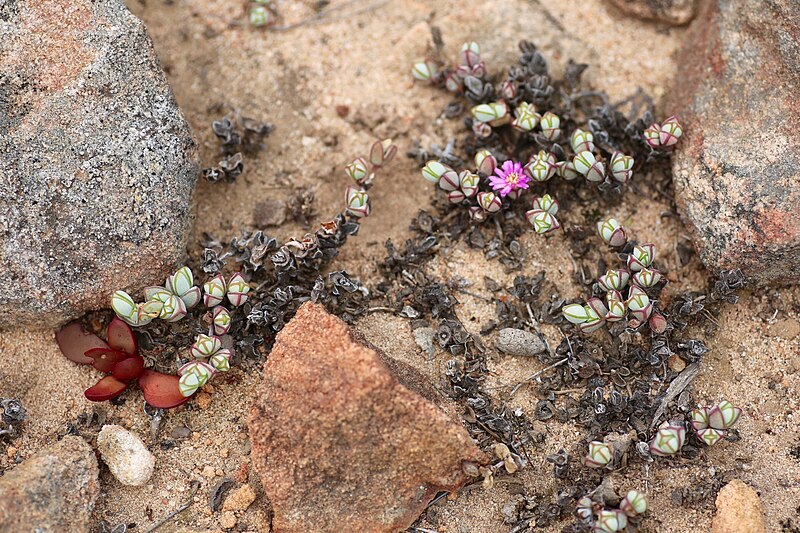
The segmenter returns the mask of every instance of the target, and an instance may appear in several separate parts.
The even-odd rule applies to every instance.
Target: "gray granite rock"
[[[143,23],[129,12],[121,0],[6,0],[0,6],[0,228],[0,327],[21,324],[53,326],[76,317],[88,310],[108,306],[110,294],[117,289],[134,289],[160,282],[183,257],[190,223],[191,204],[199,167],[195,142],[167,83]]]
[[[82,533],[91,530],[91,514],[100,489],[98,478],[98,462],[92,449],[81,437],[67,436],[60,441],[36,454],[0,477],[0,533],[34,532],[51,533]]]
[[[701,259],[713,271],[740,268],[751,281],[761,284],[797,283],[800,278],[800,138],[797,134],[800,118],[795,98],[800,90],[800,13],[794,0],[708,2],[695,25],[679,60],[680,72],[664,107],[666,113],[680,116],[685,131],[672,160],[676,200],[680,212],[692,234]]]

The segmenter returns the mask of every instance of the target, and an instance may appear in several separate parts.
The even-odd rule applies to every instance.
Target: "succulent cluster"
[[[199,302],[201,298],[200,288],[194,285],[193,274],[190,268],[184,266],[172,275],[167,277],[165,287],[145,287],[145,301],[137,304],[132,297],[124,291],[119,290],[112,293],[111,306],[119,318],[132,326],[143,326],[157,318],[170,322],[177,322],[186,316],[187,312]]]
[[[604,505],[597,503],[588,495],[580,498],[577,503],[576,513],[584,524],[592,526],[595,533],[612,533],[628,530],[629,520],[637,518],[646,512],[648,508],[648,501],[646,496],[643,492],[631,489],[620,502],[618,509],[608,509]]]
[[[645,139],[652,148],[662,150],[671,149],[677,143],[683,132],[682,128],[676,116],[671,116],[660,125],[654,122],[647,128],[643,132]]]
[[[552,106],[570,104],[557,101],[555,88],[551,85],[544,59],[532,44],[523,41],[519,46],[523,52],[519,66],[509,70],[508,76],[495,85],[490,78],[478,44],[474,42],[462,44],[456,65],[445,66],[438,56],[413,64],[412,75],[415,79],[440,85],[452,92],[462,94],[472,103],[469,124],[477,140],[486,146],[475,151],[474,160],[476,170],[456,170],[442,158],[428,161],[422,170],[423,177],[443,189],[451,203],[465,205],[472,220],[480,223],[510,205],[507,200],[516,200],[533,182],[542,184],[557,176],[571,182],[582,176],[587,182],[601,185],[601,189],[614,189],[631,180],[636,161],[617,147],[601,123],[616,127],[618,119],[609,111],[604,111],[606,120],[589,119],[587,130],[577,126],[574,119],[564,120]],[[545,208],[536,199],[526,216],[536,232],[542,234],[559,228],[560,224],[555,217],[559,204],[553,199]],[[670,147],[676,143],[682,131],[676,117],[670,117],[659,129],[659,148]],[[640,151],[644,143],[652,153],[656,147],[642,124],[629,125],[625,143],[638,142]],[[495,146],[500,138],[515,148],[513,154],[501,153]],[[582,68],[571,74],[576,84]],[[566,148],[557,143],[563,139],[568,142]],[[537,107],[549,109],[543,113],[538,112]]]
[[[183,404],[187,399],[179,392],[177,376],[165,374],[146,369],[144,359],[139,353],[137,339],[131,327],[119,317],[115,317],[108,325],[105,340],[85,330],[80,323],[74,322],[61,329],[56,335],[56,340],[61,351],[68,359],[79,364],[90,365],[100,371],[108,374],[83,393],[87,399],[96,402],[110,400],[122,394],[134,380],[143,391],[146,402],[158,408],[167,409]]]
[[[274,24],[276,20],[274,13],[271,8],[271,2],[268,0],[251,0],[251,2],[248,19],[251,26],[256,27],[264,27]]]
[[[651,243],[634,244],[627,254],[626,269],[609,270],[597,279],[597,286],[605,295],[605,301],[599,297],[592,297],[584,304],[570,304],[563,307],[562,312],[567,321],[576,325],[583,333],[590,333],[599,329],[606,323],[620,322],[630,316],[628,323],[634,329],[647,322],[653,331],[660,333],[666,328],[666,319],[659,313],[654,311],[654,305],[647,291],[657,285],[662,279],[660,272],[652,266],[656,256],[656,247]],[[620,247],[627,243],[626,231],[614,218],[608,218],[597,223],[597,231],[602,240],[610,245]],[[627,295],[622,295],[627,286]]]
[[[725,437],[728,431],[738,420],[741,414],[741,409],[726,401],[722,401],[715,406],[698,408],[691,413],[691,419],[690,424],[698,439],[709,446],[713,446],[721,439]]]
[[[474,157],[475,172],[464,170],[457,172],[447,164],[433,160],[426,163],[421,172],[424,179],[439,186],[446,193],[449,202],[467,207],[470,218],[479,224],[509,205],[511,200],[516,200],[529,185],[531,180],[538,181],[541,161],[534,159],[523,167],[519,162],[507,161],[499,167],[496,158],[487,150],[479,150]],[[542,234],[559,228],[560,224],[555,217],[559,210],[559,203],[548,194],[533,199],[531,209],[527,211],[526,217],[537,233]],[[485,179],[491,190],[480,191],[481,179]]]
[[[728,432],[738,420],[742,410],[728,401],[721,401],[716,405],[709,407],[703,407],[692,411],[689,424],[699,441],[709,446],[713,446],[726,436]],[[666,457],[678,454],[686,441],[686,427],[683,421],[662,422],[655,435],[648,445],[651,455]]]
[[[393,144],[391,139],[373,142],[368,158],[358,157],[345,166],[346,174],[357,183],[355,187],[351,186],[347,188],[345,193],[346,213],[357,218],[369,216],[371,208],[367,191],[372,185],[378,170],[393,159],[397,151],[397,146]]]
[[[223,348],[223,343],[221,338],[215,335],[208,335],[200,334],[190,348],[190,354],[195,359],[181,366],[178,371],[179,377],[179,388],[182,396],[189,397],[206,384],[217,372],[227,372],[230,368],[230,363],[233,356],[232,350],[228,348]]]

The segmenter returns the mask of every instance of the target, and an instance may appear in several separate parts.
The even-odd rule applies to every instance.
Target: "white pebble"
[[[124,485],[139,486],[145,485],[153,473],[155,458],[144,445],[140,438],[118,425],[104,425],[97,438],[97,443],[102,459],[108,466],[113,475]]]

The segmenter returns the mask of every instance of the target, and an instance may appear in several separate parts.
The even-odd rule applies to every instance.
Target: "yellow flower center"
[[[506,182],[512,185],[516,185],[518,184],[521,177],[517,172],[512,172],[506,175]]]

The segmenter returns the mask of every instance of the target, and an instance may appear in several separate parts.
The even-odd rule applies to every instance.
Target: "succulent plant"
[[[190,349],[191,356],[197,359],[206,359],[221,349],[222,349],[222,342],[218,336],[199,334]]]
[[[598,298],[593,298],[588,301],[586,305],[572,304],[565,306],[562,310],[564,317],[570,322],[577,325],[580,330],[584,333],[591,333],[599,329],[603,326],[608,311]]]
[[[651,266],[656,256],[656,249],[654,244],[650,243],[646,243],[644,244],[634,246],[633,251],[628,255],[627,262],[628,269],[632,272],[638,272]]]
[[[438,185],[441,178],[447,173],[455,174],[448,179],[452,182],[457,182],[457,173],[450,167],[438,161],[433,160],[427,162],[421,171],[423,178],[430,182]]]
[[[474,159],[475,166],[478,172],[488,176],[494,173],[498,165],[497,159],[493,156],[489,150],[481,149],[476,152]]]
[[[659,271],[655,269],[644,268],[637,272],[634,272],[631,278],[631,282],[641,288],[649,288],[655,286],[661,279],[661,275]]]
[[[536,111],[534,107],[530,104],[525,102],[520,102],[514,110],[515,117],[511,124],[517,130],[525,132],[531,132],[537,125],[541,117]]]
[[[249,22],[251,26],[258,27],[262,27],[271,23],[273,19],[270,11],[266,7],[259,5],[255,5],[250,8],[249,17]]]
[[[573,161],[561,161],[556,164],[557,170],[557,174],[564,179],[570,181],[571,181],[581,176],[575,167]]]
[[[370,213],[370,208],[369,197],[366,191],[352,187],[348,187],[346,190],[346,210],[348,214],[360,218],[368,216]]]
[[[648,296],[642,289],[635,285],[631,285],[626,303],[628,310],[634,318],[640,322],[645,322],[649,317],[653,309],[653,305]]]
[[[540,122],[541,132],[547,141],[555,141],[560,137],[561,133],[560,127],[561,121],[559,116],[549,111],[548,111],[541,117]]]
[[[201,296],[201,292],[200,288],[194,285],[193,273],[189,267],[183,266],[171,276],[166,279],[165,287],[173,295],[181,299],[186,309],[190,309],[199,303]]]
[[[652,455],[660,456],[664,457],[673,456],[679,453],[684,444],[686,431],[682,422],[669,422],[665,421],[659,427],[655,435],[649,444],[649,450]]]
[[[485,221],[488,217],[487,213],[482,207],[478,206],[471,206],[468,211],[469,215],[472,220],[477,222],[481,222]]]
[[[111,300],[111,305],[117,316],[131,326],[142,326],[147,324],[160,315],[163,304],[157,301],[151,301],[137,304],[129,294],[124,291],[118,290],[113,293]]]
[[[584,457],[582,462],[586,466],[593,468],[602,468],[609,464],[613,457],[613,452],[611,446],[599,441],[593,441],[589,443],[588,454]]]
[[[225,307],[217,306],[212,309],[212,327],[215,335],[224,335],[228,333],[231,327],[231,315]]]
[[[561,226],[557,219],[550,213],[546,211],[533,209],[526,212],[526,218],[533,227],[535,232],[541,235],[559,229]]]
[[[589,523],[593,522],[594,512],[593,513],[594,503],[590,496],[584,496],[579,498],[576,504],[576,513],[578,517],[585,522]]]
[[[229,303],[235,307],[243,305],[247,301],[250,288],[249,284],[245,280],[243,276],[239,273],[235,273],[228,281],[227,286],[227,296]]]
[[[178,389],[177,377],[159,373],[144,368],[144,359],[138,354],[138,345],[135,334],[129,325],[119,317],[115,317],[109,324],[106,333],[106,340],[86,331],[80,323],[74,322],[61,329],[56,335],[56,341],[62,353],[73,362],[91,365],[96,369],[108,374],[84,392],[84,396],[91,401],[103,401],[112,399],[123,393],[132,381],[137,381],[144,394],[145,400],[154,407],[166,409],[178,406],[186,401]]]
[[[622,152],[616,151],[612,154],[609,164],[611,175],[618,183],[625,183],[632,178],[634,162],[634,158],[623,154]]]
[[[608,291],[616,290],[617,291],[622,290],[627,285],[631,275],[626,270],[620,269],[616,270],[609,270],[603,275],[598,278],[598,283],[603,290]]]
[[[525,175],[538,182],[545,182],[555,175],[557,168],[555,155],[541,149],[536,155],[532,157],[530,161],[524,168]]]
[[[595,149],[593,134],[590,132],[586,132],[579,128],[575,129],[570,137],[570,145],[573,151],[577,154],[585,151],[588,152],[593,152]]]
[[[599,514],[596,522],[595,531],[597,533],[613,533],[622,531],[627,528],[628,522],[628,517],[624,512],[618,509],[602,509]]]
[[[507,106],[503,101],[493,102],[494,103],[480,104],[471,108],[471,113],[476,121],[493,126],[499,126],[509,122],[509,115]]]
[[[627,235],[625,230],[615,218],[607,218],[597,223],[597,232],[603,242],[612,247],[622,247],[627,241]]]
[[[358,157],[345,166],[345,171],[349,177],[355,181],[360,187],[364,184],[370,174],[369,169],[369,164],[364,157]]]
[[[183,397],[190,397],[202,387],[212,378],[215,373],[215,369],[210,365],[201,361],[192,361],[182,366],[178,371],[179,375],[179,390]]]
[[[643,492],[636,490],[630,490],[622,500],[619,505],[620,510],[625,513],[628,517],[632,518],[644,514],[648,508],[648,501],[646,496]]]
[[[576,154],[572,162],[577,172],[584,176],[589,182],[602,182],[605,177],[605,168],[602,162],[598,161],[593,153],[589,151],[583,151]]]
[[[654,149],[668,149],[674,146],[680,138],[683,132],[683,129],[676,116],[671,116],[660,125],[657,123],[653,123],[643,131],[643,135],[647,143]]]
[[[478,205],[488,214],[492,214],[498,212],[502,206],[502,202],[499,196],[491,192],[481,192],[477,194]]]
[[[423,81],[430,81],[436,76],[437,72],[435,65],[430,62],[426,61],[422,61],[414,64],[412,68],[412,75],[416,80]]]
[[[210,308],[217,306],[223,302],[227,291],[227,284],[222,274],[218,274],[203,284],[203,304]]]
[[[731,403],[727,401],[723,401],[711,407],[699,408],[691,412],[691,420],[690,424],[698,438],[707,445],[712,446],[726,436],[727,432],[738,420],[741,414],[741,409],[736,407]]]

